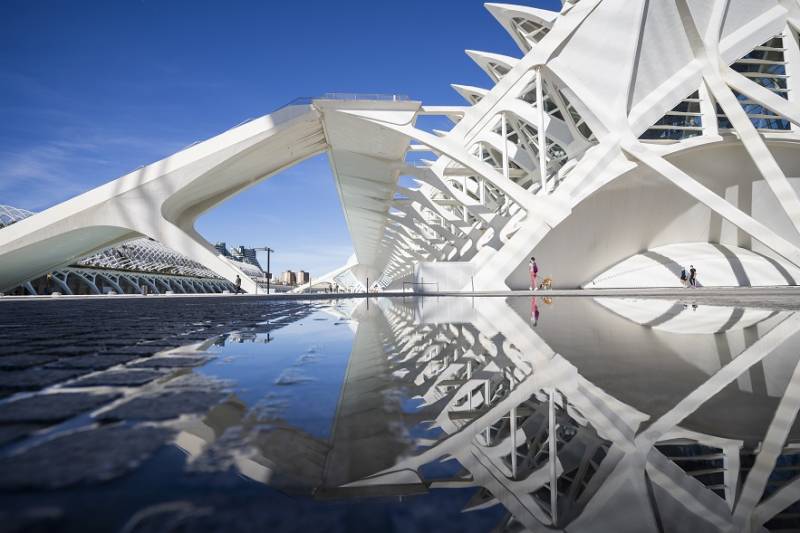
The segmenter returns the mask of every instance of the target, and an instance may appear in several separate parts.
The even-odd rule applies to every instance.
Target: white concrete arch
[[[353,218],[364,212],[358,201],[350,198],[346,188],[353,172],[349,168],[369,158],[402,158],[408,142],[399,136],[381,136],[380,132],[348,130],[348,120],[335,115],[336,106],[385,110],[384,116],[404,122],[411,121],[420,104],[396,98],[387,100],[327,100],[288,106],[273,113],[246,123],[59,205],[4,228],[0,236],[0,255],[5,266],[0,273],[0,288],[8,288],[66,265],[81,257],[130,238],[145,235],[200,263],[229,280],[241,276],[244,290],[255,291],[255,283],[241,270],[220,254],[193,229],[198,216],[233,195],[287,167],[326,150],[331,151],[346,217]],[[371,263],[379,262],[368,247],[378,245],[381,231],[364,236],[361,220],[350,220],[351,231],[356,235],[357,254]],[[365,170],[378,188],[382,184],[374,166]],[[397,175],[389,169],[383,182],[393,184]],[[327,121],[330,128],[327,138],[322,124]],[[386,159],[381,159],[383,167],[390,169]],[[379,208],[375,215],[378,222],[382,215]]]

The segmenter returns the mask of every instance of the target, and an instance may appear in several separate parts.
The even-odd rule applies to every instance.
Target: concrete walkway
[[[690,289],[680,288],[593,289],[561,289],[532,291],[440,292],[415,293],[409,292],[389,292],[369,293],[370,297],[507,297],[513,296],[566,297],[610,297],[667,299],[725,305],[767,303],[774,302],[784,304],[795,302],[800,309],[800,286],[778,286],[776,287],[714,287]],[[366,293],[323,293],[301,294],[284,293],[267,295],[263,294],[150,294],[146,296],[135,294],[105,295],[0,296],[0,303],[27,301],[40,301],[112,299],[125,300],[129,299],[200,298],[252,298],[276,300],[344,299],[368,297]]]

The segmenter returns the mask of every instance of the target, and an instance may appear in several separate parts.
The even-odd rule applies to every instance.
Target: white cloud
[[[133,168],[125,168],[120,156],[130,159],[138,154],[146,154],[152,158],[178,150],[184,143],[168,140],[130,136],[109,135],[99,131],[74,134],[68,138],[55,139],[21,149],[0,151],[0,203],[36,210],[44,209],[118,177]]]

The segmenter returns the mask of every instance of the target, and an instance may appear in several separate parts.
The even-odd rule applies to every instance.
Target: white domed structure
[[[50,288],[45,276],[35,278],[9,290],[10,294],[38,294],[54,290],[67,294],[99,294],[109,291],[117,293],[137,293],[145,290],[155,294],[170,291],[177,293],[208,293],[234,290],[234,286],[201,264],[168,248],[161,243],[145,238],[136,238],[99,251],[76,260],[65,267],[49,272],[52,278]],[[34,212],[6,205],[0,205],[0,228],[7,226],[34,215]],[[253,279],[264,279],[264,273],[258,266],[231,259],[234,264]]]
[[[0,205],[0,228],[13,224],[33,214],[33,212],[6,205]]]

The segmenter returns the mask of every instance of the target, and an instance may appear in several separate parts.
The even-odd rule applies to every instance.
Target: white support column
[[[489,410],[490,406],[489,404],[490,384],[488,379],[484,383],[484,400],[483,404],[484,410]],[[490,428],[488,425],[485,430],[486,434],[486,440],[488,444],[490,437]]]
[[[510,417],[511,464],[512,478],[516,480],[517,476],[517,443],[516,439],[517,427],[517,410],[516,406],[511,408],[509,415]]]
[[[700,100],[700,106],[702,125],[704,135],[718,135],[718,122],[716,110],[716,102],[709,90],[704,80],[702,80],[698,91],[698,95]]]
[[[545,194],[546,190],[547,166],[547,147],[545,131],[545,123],[543,101],[543,91],[541,75],[541,66],[536,71],[536,91],[537,113],[537,138],[541,187],[542,194]]]
[[[471,411],[473,407],[473,389],[474,388],[470,387],[468,393],[468,409]],[[471,379],[472,375],[472,361],[468,359],[467,364],[466,378],[467,378],[468,383]]]
[[[738,492],[738,482],[740,470],[740,459],[741,443],[734,444],[730,444],[722,448],[724,454],[723,463],[724,472],[723,476],[724,480],[724,484],[725,498],[729,508],[732,512],[734,507],[736,496]]]
[[[736,226],[749,234],[796,266],[800,266],[800,249],[764,225],[738,209],[671,163],[651,151],[636,141],[622,143],[625,151],[711,209]]]
[[[787,77],[788,100],[792,105],[797,105],[800,97],[797,93],[800,88],[800,47],[798,44],[797,36],[792,27],[788,24],[785,25],[783,37],[784,57],[786,64],[785,69]],[[792,131],[800,131],[800,127],[792,121],[791,126]]]
[[[549,462],[550,484],[550,500],[551,514],[553,525],[556,525],[558,518],[557,502],[558,498],[557,487],[557,464],[556,466],[557,457],[555,411],[555,389],[551,388],[549,392],[548,429],[548,444]]]
[[[502,111],[501,116],[501,134],[503,142],[502,159],[502,170],[504,178],[507,180],[509,179],[509,168],[508,145],[508,141],[507,122],[506,113]]]
[[[800,233],[800,199],[770,151],[761,135],[755,127],[730,88],[719,79],[708,77],[710,91],[718,102],[739,135],[744,146],[762,176],[791,221],[795,229]]]
[[[800,410],[800,363],[795,368],[791,378],[775,412],[753,466],[746,479],[733,513],[734,524],[739,531],[753,531],[752,515],[763,495],[771,475],[775,468],[777,460],[783,452],[792,424],[787,422],[794,421]]]

